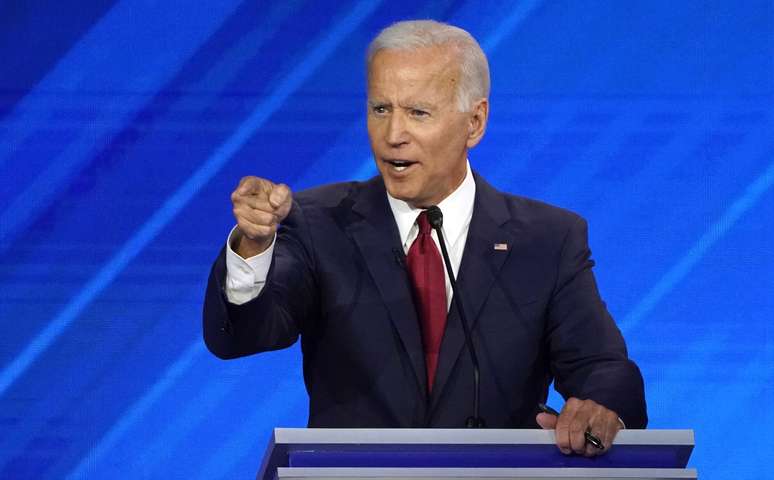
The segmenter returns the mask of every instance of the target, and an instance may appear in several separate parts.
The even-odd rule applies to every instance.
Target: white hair
[[[450,46],[457,57],[460,68],[460,81],[457,87],[456,96],[458,111],[468,112],[477,100],[489,98],[490,82],[488,61],[478,42],[466,31],[458,27],[432,20],[409,20],[395,23],[384,29],[370,43],[367,52],[367,67],[370,68],[371,62],[378,51],[383,50],[415,51],[422,48],[441,46]]]

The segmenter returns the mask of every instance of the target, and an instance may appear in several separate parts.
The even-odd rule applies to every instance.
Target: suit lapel
[[[479,176],[475,174],[476,186],[475,204],[457,280],[467,319],[475,339],[475,327],[484,304],[503,264],[508,257],[515,243],[513,232],[504,227],[510,216],[501,193],[498,192]],[[464,333],[456,306],[452,303],[441,347],[439,363],[431,400],[430,416],[436,407],[451,373],[464,349]],[[508,250],[496,249],[495,244],[506,244]],[[465,419],[459,419],[462,425]]]
[[[377,287],[410,360],[422,395],[427,396],[425,364],[421,341],[419,325],[404,261],[404,256],[397,227],[387,199],[386,193],[381,179],[377,177],[369,182],[356,194],[352,208],[356,215],[346,227],[347,232],[357,245],[374,282]]]

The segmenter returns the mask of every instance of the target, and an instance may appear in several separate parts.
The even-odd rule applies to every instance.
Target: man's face
[[[467,149],[477,144],[483,134],[488,106],[485,99],[468,113],[458,112],[456,100],[456,91],[460,75],[459,68],[452,55],[446,48],[432,47],[413,52],[381,50],[372,59],[368,74],[368,108],[367,123],[370,142],[376,163],[389,193],[415,207],[426,207],[438,204],[463,182],[466,172]]]

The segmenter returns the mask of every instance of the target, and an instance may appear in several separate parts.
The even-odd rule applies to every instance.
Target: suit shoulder
[[[301,206],[305,208],[330,208],[338,206],[347,199],[352,197],[355,193],[366,186],[369,182],[350,181],[348,182],[340,182],[322,185],[314,187],[297,192],[294,196],[295,201]]]
[[[564,226],[565,228],[576,223],[582,219],[577,213],[564,208],[553,205],[543,201],[507,192],[500,190],[489,183],[474,171],[476,180],[478,200],[484,208],[491,209],[494,217],[500,220],[508,219],[512,222],[526,227],[544,225]]]
[[[517,238],[522,238],[526,245],[533,245],[536,252],[552,252],[556,253],[562,250],[568,239],[577,239],[585,243],[587,236],[587,225],[585,219],[573,211],[538,200],[526,197],[510,194],[503,194],[508,209],[510,213],[509,227],[515,234]]]
[[[506,193],[502,193],[513,219],[517,221],[529,224],[548,224],[566,228],[575,224],[580,221],[585,221],[580,215],[573,211],[539,200],[522,196]]]

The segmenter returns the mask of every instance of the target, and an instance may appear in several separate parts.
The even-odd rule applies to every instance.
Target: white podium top
[[[452,445],[469,444],[488,445],[501,444],[522,445],[526,444],[539,445],[555,445],[555,434],[553,430],[530,429],[334,429],[274,428],[274,443],[281,444],[425,444]],[[640,430],[630,429],[619,431],[613,443],[615,445],[694,445],[694,430]]]

